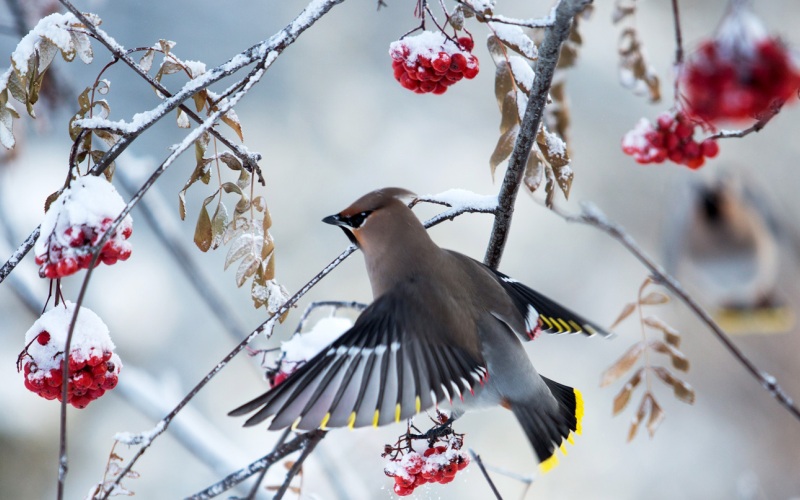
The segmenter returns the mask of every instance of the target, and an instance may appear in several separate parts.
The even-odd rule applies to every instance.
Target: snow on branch
[[[493,214],[497,211],[498,201],[496,195],[481,195],[462,189],[451,189],[444,192],[433,195],[422,195],[415,199],[410,206],[412,207],[420,202],[424,202],[443,205],[451,208],[426,221],[424,224],[427,229],[445,220],[453,220],[455,217],[464,213],[489,213]]]

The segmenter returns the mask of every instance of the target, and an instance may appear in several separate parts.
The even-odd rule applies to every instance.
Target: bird
[[[676,274],[694,288],[701,300],[714,309],[715,320],[730,333],[776,333],[790,330],[795,320],[781,293],[779,283],[782,265],[781,247],[785,245],[788,236],[777,214],[755,184],[731,171],[723,170],[707,178],[687,182],[682,189],[682,200],[671,210],[664,234],[666,268],[672,274]]]
[[[521,343],[532,340],[542,332],[610,336],[609,332],[514,279],[460,253],[438,247],[404,200],[413,199],[416,195],[403,188],[384,188],[368,193],[337,214],[323,218],[323,222],[340,227],[363,254],[374,299],[348,330],[273,389],[228,413],[234,417],[256,412],[245,422],[245,426],[257,425],[271,417],[270,430],[289,427],[305,430],[384,425],[409,419],[423,410],[451,406],[450,423],[469,409],[499,405],[512,411],[524,431],[544,471],[557,463],[555,452],[582,430],[583,400],[579,391],[538,374]]]

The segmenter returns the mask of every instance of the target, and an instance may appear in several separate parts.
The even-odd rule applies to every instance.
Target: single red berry
[[[413,485],[412,487],[408,487],[402,486],[398,484],[395,484],[394,489],[395,494],[399,496],[407,496],[411,494],[414,490]]]
[[[445,52],[440,52],[437,57],[437,58],[431,61],[432,68],[438,73],[446,73],[450,66],[450,56]]]
[[[716,140],[710,139],[705,139],[701,144],[701,149],[702,155],[709,158],[713,158],[717,156],[719,152],[719,146]]]
[[[451,60],[450,71],[458,72],[462,74],[467,67],[467,60],[465,56],[460,53],[456,53],[451,56]]]
[[[460,37],[457,39],[458,43],[461,47],[462,48],[468,52],[472,51],[474,47],[474,40],[470,37],[465,37]]]
[[[37,337],[37,342],[41,345],[46,345],[50,340],[50,336],[49,332],[45,331],[42,331]]]

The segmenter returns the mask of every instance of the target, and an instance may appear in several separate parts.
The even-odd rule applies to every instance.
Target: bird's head
[[[322,221],[326,223],[338,226],[343,230],[351,242],[363,248],[366,241],[380,234],[392,223],[401,222],[396,220],[390,222],[389,219],[411,216],[415,221],[416,219],[408,208],[404,200],[413,199],[416,195],[408,190],[400,188],[383,188],[369,193],[361,197],[339,213],[325,217]]]

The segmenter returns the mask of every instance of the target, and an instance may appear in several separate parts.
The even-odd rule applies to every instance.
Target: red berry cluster
[[[108,217],[102,220],[99,227],[90,226],[85,224],[71,226],[64,231],[64,236],[68,244],[67,248],[62,246],[57,239],[51,237],[46,252],[35,257],[36,264],[40,265],[39,273],[41,277],[53,279],[64,277],[73,274],[81,269],[87,269],[90,265],[92,258],[91,248],[105,233],[114,220]],[[132,225],[123,223],[120,227],[102,247],[98,261],[108,265],[115,264],[118,260],[125,261],[131,256],[131,245],[126,241],[132,234]]]
[[[461,448],[463,442],[461,437],[453,436],[443,445],[439,445],[427,448],[421,455],[415,451],[410,451],[404,455],[391,459],[384,471],[386,475],[395,479],[394,492],[399,496],[406,496],[411,494],[415,488],[427,483],[435,483],[446,484],[453,480],[458,471],[463,470],[469,463],[469,457]]]
[[[795,95],[800,87],[800,72],[793,66],[788,51],[778,39],[765,39],[755,44],[752,55],[745,56],[734,51],[727,51],[715,40],[705,42],[687,62],[682,72],[681,82],[687,110],[700,119],[709,121],[757,119],[771,112]]]
[[[40,266],[39,273],[41,277],[53,279],[70,275],[81,269],[89,267],[92,257],[91,249],[107,232],[113,221],[125,208],[125,202],[112,185],[103,178],[89,175],[73,179],[70,184],[50,205],[41,224],[41,235],[34,247],[36,263]],[[98,261],[109,265],[130,258],[131,246],[126,240],[130,237],[132,230],[132,218],[127,214],[101,249]]]
[[[109,350],[90,348],[88,357],[79,349],[72,350],[68,358],[69,368],[69,378],[67,384],[67,402],[79,409],[85,408],[90,402],[102,396],[107,391],[117,386],[120,364],[118,356]],[[64,352],[58,352],[54,358],[39,359],[35,357],[36,350],[30,348],[30,344],[20,356],[24,377],[24,384],[27,389],[48,400],[62,400]],[[51,334],[42,330],[32,341],[43,347],[39,352],[47,352],[47,348],[51,341]]]
[[[694,141],[695,124],[683,112],[679,111],[675,113],[664,113],[658,117],[655,125],[643,118],[639,122],[636,127],[625,135],[622,142],[623,153],[633,156],[636,161],[641,164],[654,163],[661,163],[668,159],[672,162],[685,165],[692,169],[696,169],[702,166],[707,158],[714,158],[719,152],[719,147],[715,139],[706,139],[701,142]]]
[[[468,37],[459,37],[456,44],[439,32],[424,32],[419,35],[405,38],[390,44],[390,54],[393,60],[392,65],[396,80],[405,88],[420,94],[424,93],[443,94],[449,87],[463,78],[472,79],[479,73],[479,61],[471,52],[474,47],[474,41]]]

